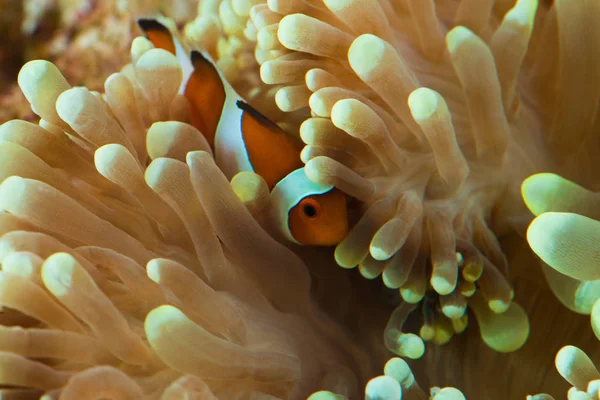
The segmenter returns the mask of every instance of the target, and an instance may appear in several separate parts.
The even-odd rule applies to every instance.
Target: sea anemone
[[[41,118],[40,125],[17,120],[0,125],[1,198],[0,302],[4,308],[1,325],[2,384],[26,387],[34,394],[44,390],[53,397],[80,399],[100,393],[111,398],[177,398],[183,393],[230,398],[242,396],[301,398],[320,386],[354,397],[360,383],[372,376],[372,360],[334,318],[324,313],[311,297],[309,270],[298,256],[271,238],[257,223],[202,146],[201,133],[181,121],[160,121],[180,112],[181,98],[177,94],[182,72],[175,58],[162,50],[147,48],[141,52],[138,40],[133,46],[134,64],[108,78],[103,96],[82,87],[71,87],[53,64],[45,61],[28,62],[19,73],[19,84],[32,107]],[[246,199],[261,200],[246,190]]]
[[[202,134],[190,125],[190,106],[177,91],[183,74],[175,57],[138,37],[131,45],[131,63],[107,79],[102,93],[71,86],[52,63],[34,60],[22,68],[17,81],[40,122],[10,121],[0,126],[0,226],[1,382],[7,395],[55,398],[182,398],[304,398],[316,390],[315,399],[357,398],[365,387],[367,398],[463,399],[455,385],[472,398],[515,398],[533,390],[556,394],[566,387],[548,367],[555,351],[573,341],[585,352],[598,345],[586,319],[565,311],[551,296],[533,258],[513,234],[524,232],[532,217],[520,198],[520,183],[535,172],[554,171],[586,186],[593,183],[596,118],[600,69],[600,52],[590,51],[600,43],[600,6],[595,2],[512,0],[413,1],[399,2],[367,0],[261,1],[200,1],[198,18],[184,28],[187,44],[209,50],[221,70],[248,101],[307,144],[302,155],[307,174],[316,181],[334,184],[355,199],[356,224],[333,254],[326,250],[283,246],[268,235],[268,192],[261,178],[248,172],[228,182],[214,163]],[[573,258],[552,247],[549,259],[532,241],[532,247],[550,266],[543,269],[551,290],[565,306],[580,313],[593,313],[594,263],[573,267]],[[383,345],[400,357],[424,359],[411,364],[392,357],[381,376],[373,378],[390,355]],[[585,373],[573,385],[581,392],[596,377]],[[414,376],[424,376],[423,387],[435,386],[428,394],[415,383]],[[357,269],[367,282],[334,265]],[[572,236],[582,244],[591,243],[583,234]],[[380,299],[391,294],[391,308]],[[435,343],[425,351],[423,340]]]
[[[303,253],[304,260],[320,262],[312,266],[273,239],[258,223],[267,204],[266,183],[257,175],[245,172],[229,183],[215,164],[201,133],[185,122],[187,105],[177,93],[182,73],[175,57],[139,37],[132,45],[133,63],[108,78],[104,95],[69,85],[54,64],[40,60],[28,62],[19,73],[19,86],[41,120],[39,124],[16,120],[1,124],[0,245],[0,303],[3,308],[0,320],[1,384],[20,388],[1,388],[6,395],[69,399],[94,397],[175,399],[185,395],[203,398],[304,398],[318,389],[355,399],[386,356],[379,340],[384,314],[369,308],[370,301],[351,295],[344,272],[327,263],[320,254]],[[406,362],[395,358],[386,364],[386,379],[374,378],[366,387],[367,393],[389,393],[390,389],[424,396]],[[345,303],[328,308],[332,295]],[[311,268],[327,268],[314,273],[311,291]],[[372,325],[353,326],[367,319]]]
[[[420,339],[442,344],[468,326],[468,305],[479,320],[499,318],[512,327],[501,340],[485,341],[497,351],[516,351],[528,337],[528,324],[522,308],[514,302],[509,266],[497,238],[513,230],[516,221],[529,217],[519,198],[519,185],[525,177],[548,166],[545,150],[535,145],[544,138],[542,129],[526,133],[538,112],[518,86],[536,18],[537,0],[520,0],[511,7],[485,2],[476,6],[465,0],[457,7],[430,2],[328,1],[318,2],[269,2],[252,7],[246,35],[255,34],[261,79],[278,88],[273,100],[283,111],[308,114],[299,130],[305,146],[302,155],[307,175],[316,182],[334,185],[359,202],[361,217],[347,236],[335,249],[335,259],[342,268],[357,268],[367,280],[381,277],[386,287],[398,291],[404,303],[395,311],[386,330],[385,341],[390,350],[404,357],[419,358],[424,349]],[[401,334],[401,325],[418,303],[423,316],[418,336]],[[547,8],[541,11],[541,23],[546,22]]]
[[[552,291],[566,307],[580,314],[589,315],[592,329],[597,338],[600,339],[600,258],[598,254],[600,241],[599,205],[598,194],[560,176],[549,173],[541,173],[529,177],[522,185],[523,198],[531,211],[536,217],[529,226],[526,237],[532,249],[540,258],[540,263]],[[600,375],[590,358],[580,349],[574,346],[565,346],[556,355],[556,368],[565,379],[573,386],[568,393],[569,398],[596,398],[600,389]]]

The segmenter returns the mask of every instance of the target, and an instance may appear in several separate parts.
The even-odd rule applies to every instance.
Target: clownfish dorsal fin
[[[152,43],[155,48],[166,50],[176,56],[180,63],[183,74],[183,83],[187,82],[187,79],[191,73],[193,67],[192,66],[189,59],[188,53],[177,38],[177,37],[166,24],[157,19],[149,19],[138,19],[138,24],[147,39]],[[179,91],[183,92],[183,84]]]
[[[142,18],[137,21],[139,26],[144,33],[144,34],[152,43],[155,47],[169,51],[174,55],[176,55],[177,51],[175,42],[171,32],[167,27],[155,19],[148,19]]]
[[[184,74],[184,81],[180,92],[189,100],[191,111],[191,124],[199,130],[205,137],[213,150],[216,133],[226,99],[226,89],[221,77],[212,61],[198,51],[192,51],[189,57],[180,43],[167,26],[156,19],[139,19],[138,24],[146,36],[156,48],[164,49],[177,56],[180,61]]]
[[[193,68],[185,87],[184,94],[190,103],[192,109],[191,118],[191,124],[198,129],[205,137],[214,150],[214,143],[218,125],[222,114],[226,99],[226,90],[222,79],[214,64],[200,52],[195,50],[191,52],[190,60]]]
[[[255,173],[264,178],[270,190],[289,173],[303,166],[300,156],[301,148],[300,144],[288,135],[276,124],[248,104],[242,101],[237,101],[237,106],[242,110],[241,123],[241,132],[248,156]]]

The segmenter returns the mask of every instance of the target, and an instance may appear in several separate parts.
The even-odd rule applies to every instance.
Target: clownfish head
[[[349,227],[346,195],[332,186],[320,184],[310,181],[306,175],[302,167],[289,174],[274,187],[271,193],[272,204],[276,221],[281,231],[287,239],[298,244],[317,246],[332,246],[338,244],[346,235]]]

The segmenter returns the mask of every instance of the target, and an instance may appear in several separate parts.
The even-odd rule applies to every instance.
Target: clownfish
[[[278,226],[285,237],[293,243],[305,245],[322,246],[337,245],[348,232],[348,216],[346,195],[332,186],[313,182],[306,176],[300,156],[301,144],[286,134],[279,126],[245,102],[226,80],[208,53],[193,50],[189,56],[181,44],[167,27],[155,19],[138,19],[138,25],[155,47],[169,51],[179,59],[184,75],[180,91],[187,99],[192,110],[191,124],[203,134],[212,148],[218,166],[230,180],[239,172],[250,171],[260,175],[268,185]]]

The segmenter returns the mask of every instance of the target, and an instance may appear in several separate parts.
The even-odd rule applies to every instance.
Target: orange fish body
[[[180,90],[188,100],[192,110],[191,124],[201,131],[213,149],[217,164],[229,179],[243,171],[255,172],[263,178],[271,191],[271,199],[279,228],[287,239],[298,244],[325,246],[336,245],[347,234],[348,226],[346,196],[334,187],[313,182],[306,176],[300,156],[301,146],[273,122],[246,103],[231,86],[216,67],[209,55],[199,51],[191,51],[191,58],[167,27],[154,19],[140,19],[138,24],[155,47],[167,50],[179,58],[185,76]]]

